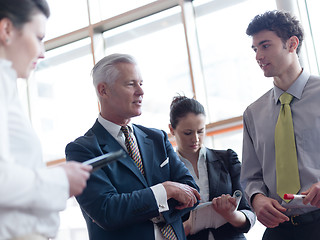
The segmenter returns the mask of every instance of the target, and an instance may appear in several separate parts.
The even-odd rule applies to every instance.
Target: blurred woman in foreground
[[[0,183],[0,239],[29,240],[36,240],[47,239],[56,235],[59,225],[59,212],[65,208],[67,199],[71,196],[80,194],[86,185],[91,167],[72,162],[53,168],[46,168],[43,161],[40,143],[20,102],[17,89],[17,78],[27,79],[32,71],[36,66],[37,60],[44,57],[44,47],[42,41],[45,35],[45,26],[50,13],[46,0],[0,0]]]

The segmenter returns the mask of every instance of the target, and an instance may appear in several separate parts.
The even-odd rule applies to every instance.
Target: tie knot
[[[293,98],[294,97],[290,94],[285,92],[280,96],[280,100],[281,104],[290,104]]]
[[[128,126],[121,126],[121,130],[127,138],[128,135],[129,137],[129,130]]]

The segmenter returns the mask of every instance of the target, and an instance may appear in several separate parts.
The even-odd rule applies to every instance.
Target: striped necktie
[[[132,158],[142,174],[144,175],[144,171],[142,162],[139,150],[137,144],[131,136],[129,132],[128,126],[122,126],[121,129],[125,136],[125,144],[129,154],[131,158]],[[171,225],[169,224],[167,224],[159,227],[160,230],[165,240],[177,240],[177,238]]]
[[[128,126],[122,126],[121,129],[125,136],[125,144],[129,154],[131,158],[132,158],[142,174],[144,175],[144,171],[142,162],[139,150],[137,144],[132,137],[129,132]]]
[[[169,224],[165,224],[164,226],[160,226],[158,225],[161,232],[165,240],[178,240],[178,239],[174,231],[172,226]]]
[[[280,96],[281,106],[277,123],[275,129],[275,148],[276,166],[277,188],[277,193],[282,199],[286,193],[292,194],[296,194],[300,189],[300,182],[298,166],[295,141],[293,124],[291,111],[290,104],[293,98],[293,96],[285,92]],[[285,200],[287,202],[291,200]]]

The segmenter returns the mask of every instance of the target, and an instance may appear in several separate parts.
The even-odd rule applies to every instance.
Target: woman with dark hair
[[[40,143],[20,102],[17,89],[17,78],[27,79],[30,73],[35,67],[38,59],[44,57],[44,47],[42,41],[44,37],[46,21],[50,14],[46,0],[0,0],[0,180],[1,184],[0,191],[0,239],[29,240],[40,240],[55,236],[59,226],[59,212],[65,208],[67,199],[71,196],[80,194],[85,186],[91,167],[72,162],[53,168],[45,168],[42,156]]]
[[[188,240],[219,240],[246,239],[243,233],[248,232],[255,222],[255,216],[244,197],[241,200],[237,209],[237,204],[236,200],[232,195],[237,190],[242,191],[239,180],[241,166],[236,153],[232,149],[224,150],[215,150],[204,147],[203,142],[205,135],[205,121],[206,117],[204,108],[197,100],[183,96],[178,96],[173,99],[170,109],[170,122],[169,126],[171,134],[175,137],[177,145],[177,152],[179,156],[191,173],[200,189],[201,203],[212,201],[212,208],[225,219],[227,223],[217,228],[211,227],[204,229],[199,229],[195,232],[193,224],[192,216],[196,212],[191,212],[189,219],[183,223]],[[197,219],[204,222],[209,221],[200,215]]]

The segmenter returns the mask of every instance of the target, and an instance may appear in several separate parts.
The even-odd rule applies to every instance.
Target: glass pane
[[[38,66],[30,82],[31,113],[33,125],[39,136],[43,146],[44,160],[48,161],[66,157],[64,151],[66,144],[85,133],[93,124],[98,114],[98,105],[94,89],[90,75],[93,63],[90,49],[89,38],[85,40],[56,49],[48,52],[47,57]]]
[[[242,136],[243,138],[242,132],[242,128],[241,130],[233,131],[221,134],[218,134],[211,137],[207,137],[206,141],[207,141],[205,145],[212,148],[217,149],[229,149],[227,148],[234,150],[238,155],[239,160],[241,161],[242,157]],[[209,144],[210,138],[212,138],[212,145]]]
[[[320,26],[320,17],[319,13],[320,5],[320,1],[318,0],[308,0],[306,1],[308,10],[311,27],[312,34],[313,38],[313,41],[315,45],[315,51],[317,59],[318,65],[318,75],[320,72],[319,66],[320,62],[320,30],[319,32]]]
[[[224,0],[219,4],[214,4],[215,1],[204,5],[200,5],[196,8],[197,22],[197,27],[202,59],[208,99],[210,123],[220,120],[242,115],[246,107],[255,100],[272,87],[272,79],[266,79],[255,61],[255,55],[251,48],[251,38],[246,35],[245,31],[250,21],[255,15],[268,10],[272,10],[276,8],[274,1],[264,1],[249,0],[223,8]]]
[[[115,1],[109,0],[90,0],[91,18],[91,22],[94,23],[98,22],[102,20],[110,18],[128,11],[142,6],[152,2],[154,2],[154,0],[134,0],[136,1],[128,0],[119,0]]]
[[[53,38],[84,27],[88,26],[89,22],[88,19],[87,0],[47,0],[50,8],[51,14],[47,25],[46,40]]]
[[[141,124],[150,127],[161,128],[168,132],[169,114],[169,109],[172,98],[178,93],[182,93],[188,96],[192,96],[192,89],[188,65],[188,59],[186,49],[183,26],[181,22],[181,17],[179,12],[180,8],[178,7],[138,21],[104,33],[106,48],[105,53],[107,55],[118,52],[132,54],[137,60],[144,80],[143,87],[145,93],[143,107],[143,112],[141,116],[133,119],[133,122]]]

